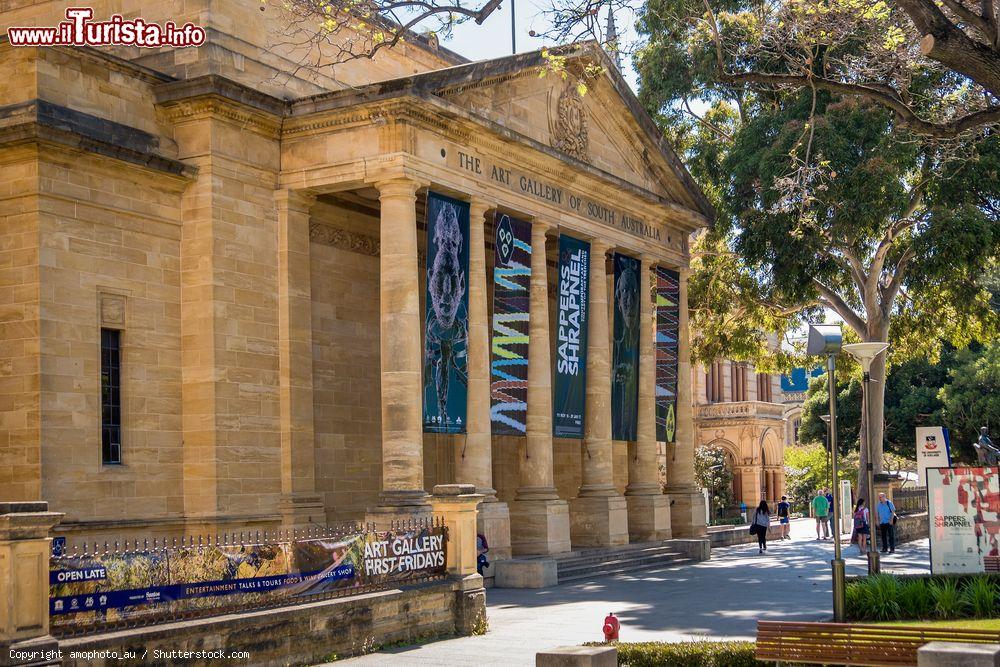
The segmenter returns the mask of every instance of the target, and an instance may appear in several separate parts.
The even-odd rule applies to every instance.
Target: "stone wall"
[[[922,512],[913,514],[901,515],[897,523],[896,530],[896,535],[897,543],[900,543],[924,539],[929,537],[928,512]]]
[[[424,637],[471,634],[478,618],[485,613],[485,595],[482,588],[463,592],[460,581],[447,581],[401,590],[392,590],[299,605],[195,620],[189,620],[86,637],[62,639],[58,644],[65,657],[72,651],[116,651],[120,654],[131,651],[146,660],[118,661],[94,659],[63,659],[65,667],[134,664],[163,664],[208,665],[219,664],[219,658],[210,651],[246,651],[250,656],[235,662],[246,665],[307,665],[365,652],[383,644],[405,641],[411,642]],[[192,656],[184,660],[158,655],[156,651],[210,652],[205,657]]]
[[[737,526],[710,526],[708,529],[708,537],[712,547],[715,548],[732,545],[753,543],[756,544],[757,538],[749,533],[749,525],[741,525]],[[768,529],[768,541],[778,540],[780,536],[780,524],[773,522]]]

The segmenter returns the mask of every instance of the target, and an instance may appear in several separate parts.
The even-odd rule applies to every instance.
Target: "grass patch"
[[[929,620],[917,620],[895,621],[880,623],[877,625],[903,626],[910,627],[958,628],[962,629],[989,630],[1000,631],[1000,618],[980,618],[978,619],[944,620],[939,619]]]

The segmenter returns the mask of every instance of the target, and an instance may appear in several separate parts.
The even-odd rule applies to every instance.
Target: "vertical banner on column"
[[[492,433],[502,435],[524,435],[526,431],[527,388],[531,262],[531,224],[497,212],[495,216],[494,266],[491,380],[491,411]]]
[[[553,433],[554,437],[583,438],[586,380],[590,243],[561,234],[559,241],[559,290],[558,294],[555,386],[553,405]]]
[[[655,336],[656,382],[656,437],[659,442],[671,443],[675,441],[678,373],[679,302],[680,290],[679,273],[657,266],[655,274],[655,309],[656,331]]]
[[[640,278],[641,268],[639,260],[616,253],[614,257],[614,333],[612,379],[612,439],[634,441],[637,436],[639,335],[640,310],[639,298],[649,298],[649,294],[644,290],[640,293]]]
[[[469,267],[469,204],[429,192],[426,209],[427,231],[427,280],[425,317],[423,421],[425,433],[465,433],[467,418],[467,379],[468,305],[467,279]],[[389,335],[406,335],[391,331]]]

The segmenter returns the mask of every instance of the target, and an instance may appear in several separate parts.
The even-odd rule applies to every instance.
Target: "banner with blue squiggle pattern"
[[[499,435],[525,435],[526,428],[528,352],[531,261],[531,224],[497,212],[494,221],[494,293],[492,327],[491,408],[492,433]]]

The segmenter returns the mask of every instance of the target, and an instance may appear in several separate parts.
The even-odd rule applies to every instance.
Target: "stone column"
[[[574,547],[620,545],[628,543],[628,522],[626,500],[615,490],[613,475],[611,429],[611,396],[609,311],[606,257],[609,247],[603,240],[596,239],[591,242],[591,258],[590,264],[586,393],[582,463],[582,483],[577,498],[570,500],[571,540]]]
[[[671,498],[671,525],[673,537],[702,537],[707,534],[703,495],[695,483],[694,468],[694,452],[695,440],[691,386],[691,373],[687,286],[689,270],[685,269],[680,272],[679,306],[678,377],[677,426],[674,446],[668,447],[667,466],[667,487],[665,491]],[[749,490],[744,487],[744,498]]]
[[[528,380],[525,447],[519,460],[520,484],[511,507],[511,535],[513,551],[517,554],[549,554],[570,550],[569,510],[567,501],[560,500],[554,484],[552,422],[552,396],[548,285],[546,243],[547,222],[535,221],[532,225],[532,239],[529,322]]]
[[[278,225],[278,264],[279,386],[282,495],[280,505],[284,525],[289,528],[299,528],[315,524],[327,524],[321,496],[315,492],[315,456],[313,406],[313,388],[309,211],[316,197],[303,191],[280,190],[275,193]]]
[[[380,375],[383,484],[379,506],[368,511],[368,520],[383,525],[389,520],[429,514],[430,508],[424,488],[423,467],[421,332],[415,196],[419,185],[416,181],[402,177],[376,182],[381,204],[380,223]]]
[[[484,497],[478,515],[478,529],[486,537],[490,547],[491,561],[507,558],[511,555],[510,514],[506,503],[499,502],[492,482],[489,325],[487,299],[485,216],[491,205],[481,199],[473,198],[470,207],[470,228],[469,241],[470,259],[468,283],[469,309],[467,420],[464,447],[456,448],[456,483],[475,485],[477,493]]]
[[[669,500],[662,492],[658,479],[657,463],[656,410],[655,398],[656,380],[655,312],[653,308],[652,272],[655,260],[645,255],[642,259],[639,288],[640,309],[638,415],[637,440],[629,445],[628,486],[625,493],[628,511],[629,541],[636,542],[664,540],[671,538]]]
[[[51,545],[50,531],[63,517],[62,513],[49,512],[47,502],[0,502],[0,589],[3,593],[0,597],[0,664],[42,664],[42,659],[14,660],[11,653],[18,650],[26,653],[54,651],[58,644],[49,634],[49,561]]]

